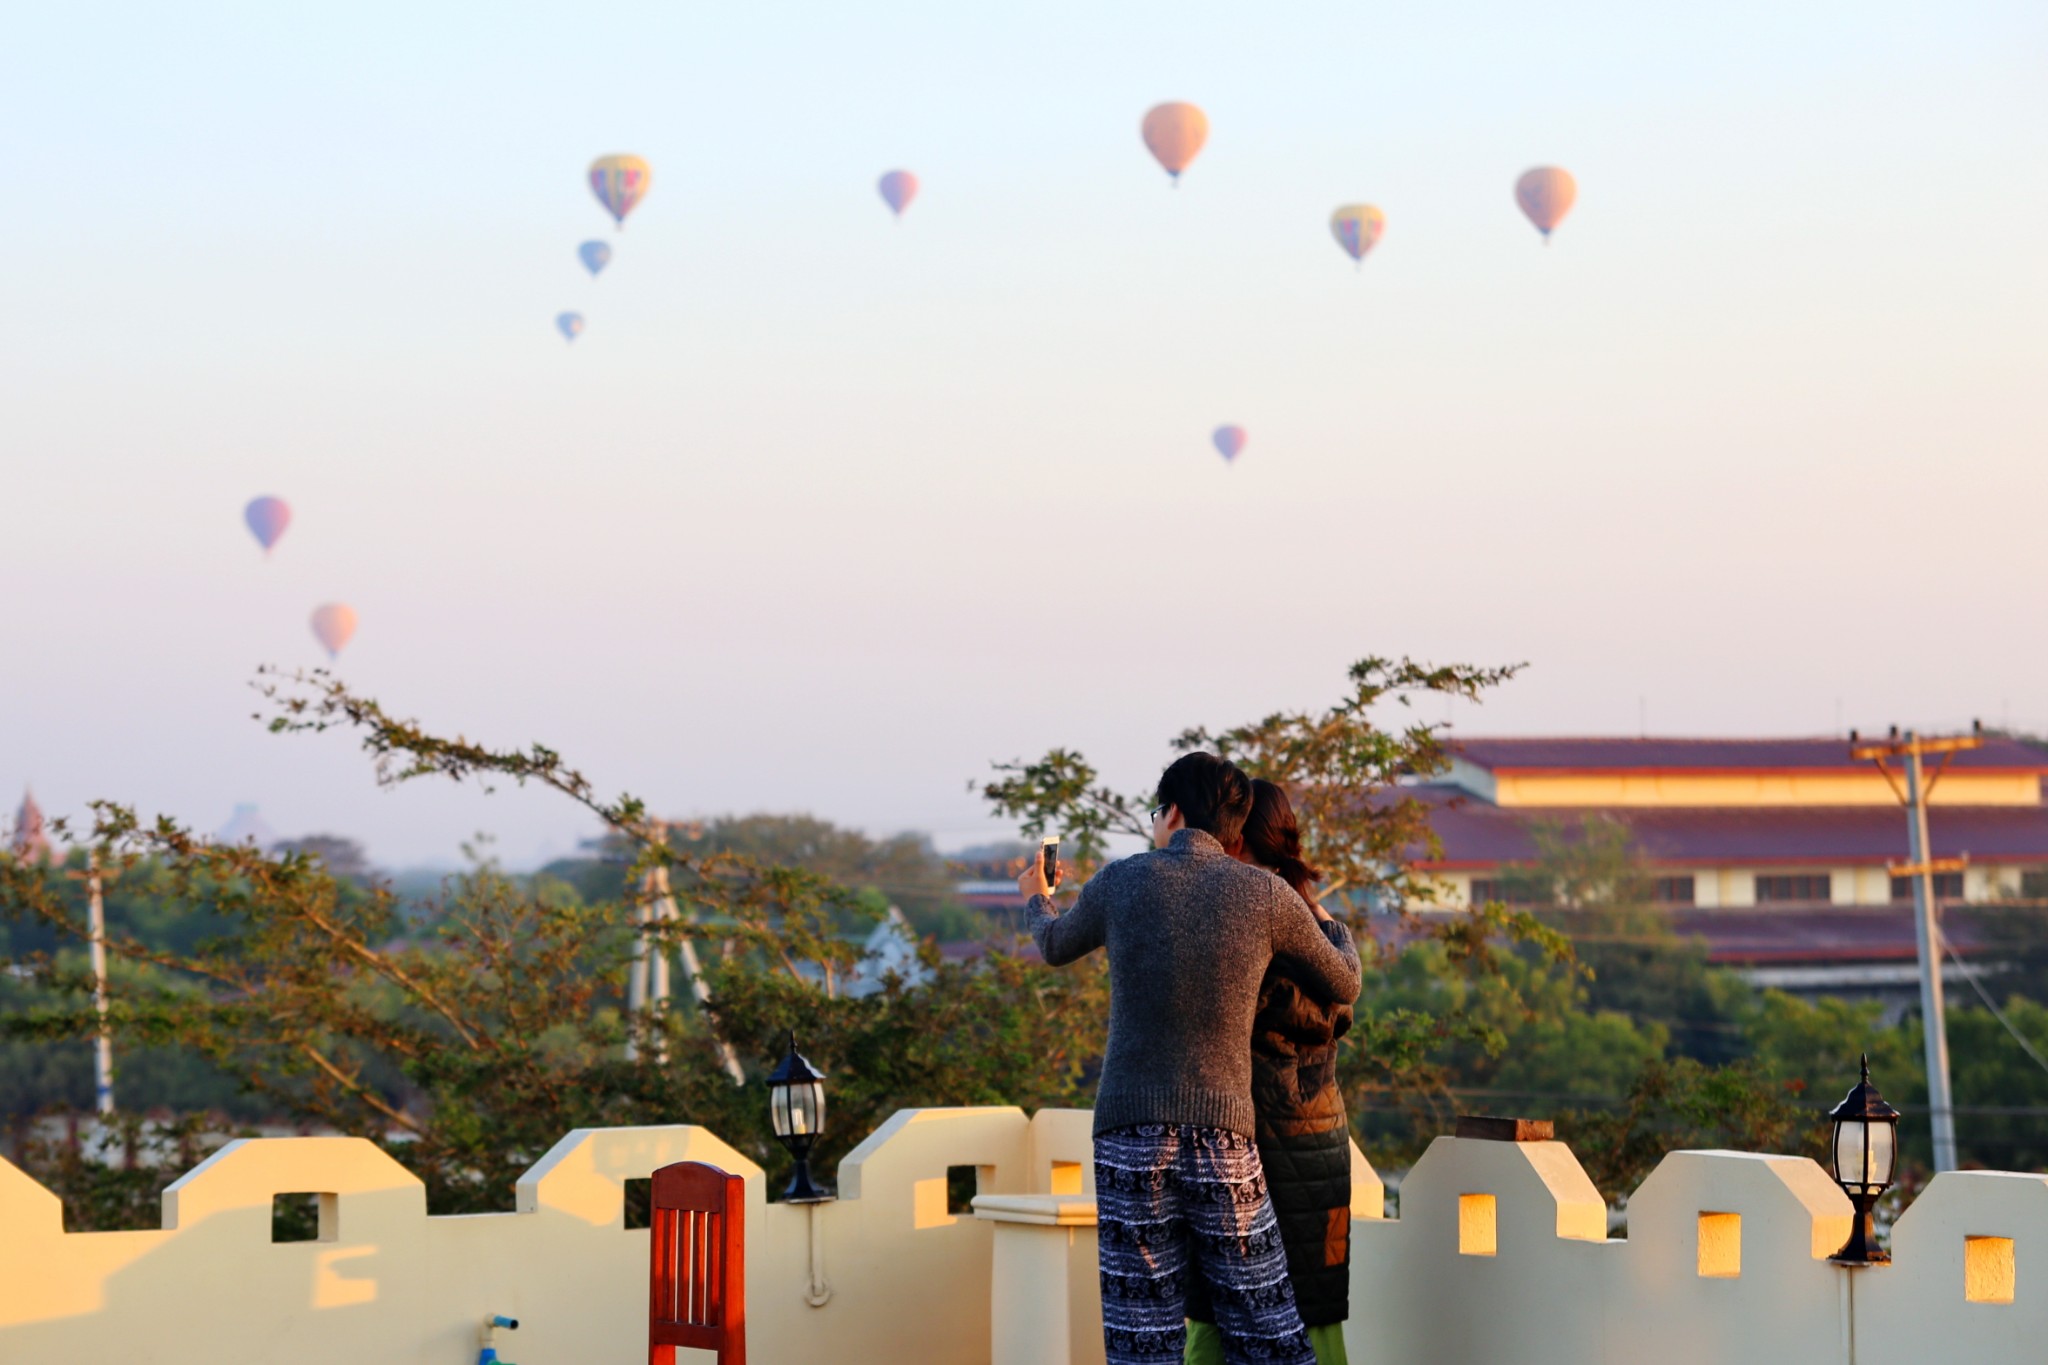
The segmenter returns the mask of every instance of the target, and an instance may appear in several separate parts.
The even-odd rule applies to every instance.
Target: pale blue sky
[[[991,760],[1074,743],[1139,784],[1178,728],[1333,698],[1347,660],[1370,651],[1533,666],[1466,726],[1490,732],[1635,731],[1742,734],[2000,717],[2048,727],[2042,512],[2048,505],[2048,9],[2038,4],[941,5],[688,6],[51,6],[13,14],[1,59],[0,582],[0,799],[30,779],[55,811],[120,796],[212,828],[248,799],[283,833],[349,832],[390,864],[450,857],[464,834],[493,829],[515,861],[567,847],[586,827],[542,795],[377,791],[341,740],[270,738],[248,720],[253,666],[318,662],[305,617],[334,598],[363,614],[342,673],[402,711],[471,736],[551,742],[599,782],[678,814],[796,807],[877,829],[932,828],[954,843],[990,826],[965,786]],[[1201,103],[1213,136],[1177,192],[1142,151],[1136,124],[1161,99]],[[1547,250],[1510,202],[1514,176],[1543,162],[1575,172],[1581,200]],[[591,156],[646,155],[654,191],[617,235],[581,183]],[[1387,237],[1357,273],[1327,235],[1330,208],[1360,199],[1386,210]],[[282,494],[297,520],[267,564],[238,522],[243,501]],[[900,227],[873,189],[897,165],[924,181]],[[618,254],[593,284],[573,248],[603,234]],[[1223,421],[1251,432],[1234,468],[1206,443]],[[550,325],[568,307],[590,319],[573,348]]]

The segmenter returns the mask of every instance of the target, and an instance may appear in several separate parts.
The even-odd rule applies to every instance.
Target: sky
[[[569,852],[594,824],[550,793],[377,784],[346,736],[272,736],[256,721],[255,668],[325,663],[306,621],[319,602],[348,601],[362,618],[337,672],[399,714],[494,744],[548,743],[596,783],[675,816],[799,809],[881,833],[916,828],[950,847],[1003,833],[970,788],[994,761],[1077,747],[1124,788],[1148,786],[1177,732],[1336,700],[1349,662],[1368,653],[1529,667],[1485,704],[1445,714],[1466,733],[1820,734],[1858,725],[2048,724],[2042,515],[2048,503],[2048,8],[2035,3],[1415,4],[899,3],[621,4],[57,5],[12,14],[0,62],[0,585],[0,806],[30,783],[53,815],[108,797],[211,830],[247,801],[281,834],[345,833],[387,866],[447,863],[480,831],[514,867]],[[1212,135],[1177,190],[1143,150],[1138,121],[1163,99],[1202,105]],[[1511,201],[1516,175],[1545,163],[1577,176],[1579,202],[1547,248]],[[650,160],[652,193],[616,232],[582,178],[609,151]],[[1362,200],[1385,210],[1386,237],[1357,270],[1329,236],[1329,211]],[[295,521],[267,560],[240,522],[246,500],[282,495]],[[897,166],[924,186],[899,224],[874,189]],[[1250,432],[1234,465],[1208,445],[1223,422]],[[574,249],[595,236],[616,254],[593,282]],[[589,320],[572,346],[551,325],[566,308]]]

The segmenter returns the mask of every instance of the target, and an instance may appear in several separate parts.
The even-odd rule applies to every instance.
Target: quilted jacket
[[[1322,1000],[1276,962],[1262,983],[1254,1027],[1252,1054],[1257,1146],[1286,1248],[1290,1274],[1303,1324],[1310,1327],[1345,1321],[1348,1315],[1349,1249],[1351,1186],[1349,1131],[1343,1100],[1335,1075],[1337,1042],[1353,1025],[1352,1007]],[[1187,1316],[1200,1322],[1214,1319],[1199,1275],[1190,1277]]]

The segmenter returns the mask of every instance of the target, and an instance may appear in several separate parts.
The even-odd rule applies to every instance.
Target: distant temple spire
[[[52,856],[52,849],[46,833],[44,816],[31,791],[25,788],[25,794],[14,821],[9,847],[20,858],[46,860]]]

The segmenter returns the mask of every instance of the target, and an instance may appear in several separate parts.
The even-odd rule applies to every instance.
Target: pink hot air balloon
[[[1542,234],[1546,243],[1550,234],[1572,208],[1576,195],[1575,179],[1566,171],[1555,167],[1538,167],[1525,172],[1515,183],[1515,198],[1523,212]]]
[[[268,555],[289,525],[291,518],[290,508],[283,500],[274,496],[262,496],[252,500],[246,505],[244,513],[245,521]]]
[[[331,603],[321,605],[312,613],[311,622],[313,633],[332,658],[337,658],[340,651],[348,644],[357,627],[357,615],[354,609],[346,604]]]
[[[918,193],[919,181],[913,173],[903,170],[892,170],[881,177],[878,183],[879,192],[894,215],[899,219]]]
[[[1148,111],[1142,122],[1141,131],[1145,144],[1177,185],[1179,175],[1203,148],[1208,132],[1208,121],[1202,110],[1188,102],[1171,102],[1158,105]]]
[[[1216,429],[1212,437],[1213,443],[1227,461],[1233,461],[1246,445],[1248,437],[1245,429],[1237,425],[1225,425]]]

